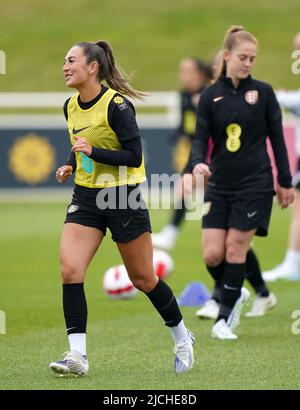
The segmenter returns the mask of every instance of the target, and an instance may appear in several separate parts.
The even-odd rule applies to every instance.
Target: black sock
[[[152,291],[146,294],[154,306],[165,322],[165,326],[172,327],[177,326],[182,319],[182,315],[181,313],[175,297],[171,289],[166,283],[160,280]]]
[[[220,303],[221,293],[222,285],[222,281],[216,281],[215,284],[214,289],[212,294],[211,299],[213,299],[218,303]]]
[[[206,265],[207,269],[214,280],[216,282],[221,282],[224,276],[225,262],[224,264],[224,261],[219,264],[220,265],[214,266],[210,266]]]
[[[263,297],[265,297],[269,296],[269,291],[264,280],[263,280],[260,267],[259,262],[256,255],[252,249],[249,249],[246,260],[246,278],[254,289],[256,293]]]
[[[80,283],[78,284],[63,284],[63,307],[66,326],[68,334],[77,333],[86,333],[87,317],[87,306],[84,289],[84,284]]]
[[[179,204],[180,208],[175,208],[173,212],[173,216],[172,219],[171,224],[177,227],[180,225],[185,215],[186,211],[185,203],[183,197],[180,204],[180,201]]]
[[[225,263],[224,277],[222,283],[221,295],[220,306],[220,310],[219,315],[216,321],[223,319],[227,320],[230,314],[235,303],[239,297],[241,293],[241,289],[244,281],[246,269],[246,263],[234,264],[226,262]]]
[[[224,274],[225,262],[224,264],[224,260],[222,263],[214,267],[206,265],[207,269],[214,280],[215,281],[215,285],[214,290],[212,295],[212,299],[213,299],[218,303],[220,302],[221,290],[222,281]]]

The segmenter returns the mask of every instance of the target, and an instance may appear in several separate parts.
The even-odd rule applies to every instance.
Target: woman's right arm
[[[56,178],[58,182],[63,183],[67,181],[68,179],[76,169],[76,157],[74,152],[71,152],[69,157],[65,164],[57,169],[56,172]],[[68,111],[67,109],[70,98],[68,98],[65,102],[63,108],[63,110],[66,120],[68,120]]]
[[[66,165],[68,165],[72,166],[72,171],[73,173],[76,169],[76,156],[74,152],[71,152],[68,159],[67,160],[65,164]]]

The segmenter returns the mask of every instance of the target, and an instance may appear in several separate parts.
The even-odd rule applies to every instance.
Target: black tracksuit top
[[[291,187],[291,173],[283,134],[281,110],[272,87],[268,84],[254,79],[250,76],[240,82],[236,89],[233,85],[231,79],[223,76],[218,81],[203,92],[197,110],[197,120],[196,133],[193,140],[190,158],[186,171],[191,171],[196,164],[205,162],[209,137],[213,140],[210,169],[212,173],[208,180],[207,189],[225,193],[246,192],[269,192],[274,190],[270,159],[267,152],[266,140],[269,136],[275,157],[278,174],[278,181],[281,186],[287,188]]]

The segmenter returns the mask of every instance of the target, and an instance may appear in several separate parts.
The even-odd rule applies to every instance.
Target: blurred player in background
[[[294,177],[293,183],[295,187],[295,200],[292,209],[292,216],[289,233],[289,240],[288,247],[283,261],[280,265],[269,271],[264,272],[263,276],[266,281],[275,281],[279,279],[300,280],[300,89],[293,91],[279,91],[277,94],[277,98],[282,107],[290,111],[295,115],[297,120],[296,131],[296,145],[295,147],[298,158],[298,167],[296,175]],[[294,50],[300,50],[300,31],[294,38]]]
[[[189,157],[191,147],[191,143],[195,133],[196,123],[196,109],[202,92],[211,79],[212,75],[210,67],[200,59],[193,58],[189,57],[182,60],[179,66],[179,77],[181,89],[180,95],[181,109],[180,125],[171,139],[172,143],[175,144],[173,151],[173,167],[177,173],[181,173],[186,165]],[[179,232],[180,226],[185,216],[186,210],[184,198],[181,195],[173,211],[171,219],[169,224],[164,227],[160,233],[152,234],[152,238],[153,246],[167,250],[169,250],[174,247]]]
[[[67,54],[63,69],[67,86],[77,89],[78,93],[66,101],[64,108],[72,146],[72,154],[67,164],[59,168],[56,173],[57,180],[63,184],[76,169],[75,180],[75,187],[72,201],[68,208],[60,245],[61,270],[63,285],[63,308],[70,348],[63,359],[50,364],[50,369],[59,374],[72,373],[79,375],[86,375],[89,367],[86,351],[87,306],[84,288],[84,283],[88,267],[109,228],[117,245],[129,276],[134,286],[146,294],[169,328],[175,344],[175,371],[179,373],[186,372],[192,367],[194,360],[193,354],[194,336],[186,328],[175,297],[169,286],[155,275],[153,269],[153,257],[149,214],[137,185],[146,179],[140,136],[135,117],[134,106],[122,94],[138,98],[143,95],[131,87],[116,65],[111,47],[106,41],[100,41],[96,43],[82,42],[72,47]],[[100,84],[105,80],[109,87]],[[131,204],[130,199],[137,199]],[[120,166],[124,167],[121,173]]]
[[[220,339],[238,339],[234,330],[239,323],[241,310],[249,298],[249,292],[242,287],[246,273],[246,257],[253,235],[267,236],[274,194],[273,178],[270,161],[266,147],[266,138],[269,136],[276,160],[278,176],[277,196],[282,209],[293,203],[294,196],[289,165],[282,127],[281,111],[272,87],[265,83],[252,79],[250,74],[256,58],[258,43],[254,36],[239,26],[234,26],[228,30],[224,40],[222,66],[216,82],[202,93],[197,113],[197,127],[189,163],[194,175],[204,174],[208,179],[205,195],[206,211],[202,221],[203,231],[202,236],[204,259],[208,270],[216,281],[222,280],[219,315],[212,329],[212,337]],[[213,148],[210,167],[205,163],[210,135],[213,141]]]

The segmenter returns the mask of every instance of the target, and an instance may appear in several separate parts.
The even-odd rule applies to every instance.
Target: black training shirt
[[[179,138],[184,136],[192,140],[194,136],[196,128],[196,112],[200,96],[204,88],[202,88],[194,92],[191,92],[183,90],[180,93],[180,122],[179,126],[174,133],[171,138],[172,141],[177,141]]]
[[[197,163],[205,163],[209,137],[211,136],[213,143],[210,168],[212,174],[208,180],[208,189],[226,193],[242,191],[268,192],[274,189],[270,159],[267,152],[266,139],[269,136],[275,156],[278,173],[278,181],[281,186],[287,188],[291,187],[291,176],[286,147],[283,134],[281,110],[272,87],[268,84],[254,79],[250,76],[240,81],[239,86],[235,88],[230,78],[223,76],[214,84],[202,93],[197,112],[197,122],[196,133],[193,141],[189,165],[185,171],[191,171]]]

